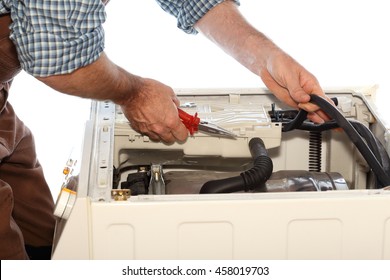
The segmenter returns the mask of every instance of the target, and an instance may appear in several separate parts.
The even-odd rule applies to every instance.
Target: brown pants
[[[41,247],[50,248],[53,239],[55,223],[53,212],[54,207],[53,198],[44,177],[41,165],[39,163],[36,156],[34,140],[31,132],[16,115],[11,105],[6,101],[7,97],[7,88],[0,84],[0,259],[29,259],[26,248],[39,248]]]

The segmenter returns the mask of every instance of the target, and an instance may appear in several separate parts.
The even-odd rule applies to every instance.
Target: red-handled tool
[[[233,133],[214,124],[204,121],[203,121],[199,118],[197,113],[193,116],[182,110],[182,109],[178,108],[179,116],[183,123],[189,131],[192,136],[196,131],[201,131],[205,133],[209,134],[213,136],[225,137],[229,138],[236,139],[236,135]]]

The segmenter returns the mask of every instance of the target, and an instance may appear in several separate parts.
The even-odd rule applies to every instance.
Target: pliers
[[[210,123],[206,121],[202,121],[197,115],[197,113],[193,116],[182,110],[182,109],[178,108],[179,116],[183,123],[189,131],[191,136],[192,135],[197,131],[201,131],[205,133],[209,134],[213,136],[225,137],[226,138],[236,139],[237,136],[233,133],[214,124]]]

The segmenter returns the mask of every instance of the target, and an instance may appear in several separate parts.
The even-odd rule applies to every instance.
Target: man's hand
[[[110,100],[121,106],[125,115],[134,129],[140,133],[148,135],[152,140],[170,143],[177,141],[184,141],[188,135],[188,131],[179,118],[177,108],[179,101],[171,88],[157,81],[140,77],[132,74],[110,61],[104,52],[98,60],[69,74],[36,78],[58,91],[76,96],[98,100]]]
[[[308,103],[310,99],[310,94],[315,94],[323,96],[329,100],[325,95],[316,78],[264,35],[248,23],[240,13],[234,2],[230,1],[224,1],[211,10],[196,23],[195,28],[233,57],[244,66],[260,77],[268,88],[272,91],[277,98],[292,107],[301,108],[308,111],[308,118],[317,123],[321,123],[330,118],[314,104]]]
[[[308,112],[308,118],[317,123],[322,123],[330,118],[317,106],[309,102],[310,98],[309,94],[314,94],[322,96],[332,103],[334,102],[325,95],[316,78],[309,72],[292,58],[281,50],[275,47],[267,56],[265,65],[260,72],[260,76],[264,83],[273,93],[279,100],[292,107],[302,109]]]
[[[122,111],[130,122],[132,128],[141,133],[149,136],[152,140],[170,143],[184,141],[188,136],[188,131],[178,116],[177,106],[179,106],[179,101],[171,88],[157,81],[150,79],[142,79],[138,91],[131,95],[129,95],[128,101],[121,105]]]

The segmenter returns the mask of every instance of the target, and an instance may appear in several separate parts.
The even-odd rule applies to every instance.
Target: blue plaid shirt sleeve
[[[11,27],[11,38],[14,42],[17,48],[19,59],[24,70],[34,76],[46,77],[46,76],[70,73],[79,68],[87,65],[97,60],[104,48],[104,31],[102,25],[106,19],[105,8],[100,0],[76,0],[72,1],[62,0],[53,0],[49,1],[41,0],[30,0],[20,1],[4,0],[7,2],[12,2],[10,6],[11,16],[13,20]]]
[[[61,74],[68,74],[79,68],[87,65],[97,60],[104,48],[104,31],[102,25],[106,19],[105,7],[101,0],[23,0],[3,0],[0,4],[0,13],[10,12],[13,20],[11,38],[16,45],[20,61],[23,69],[32,75],[42,77]],[[212,8],[225,0],[156,0],[164,10],[175,16],[178,21],[178,27],[188,33],[193,34],[197,33],[193,25]],[[235,0],[236,4],[240,2]]]
[[[185,32],[191,34],[196,34],[197,32],[195,28],[193,27],[199,19],[200,19],[211,9],[225,0],[156,0],[163,10],[169,13],[177,18],[177,26]],[[238,5],[240,4],[239,0],[233,1]]]

